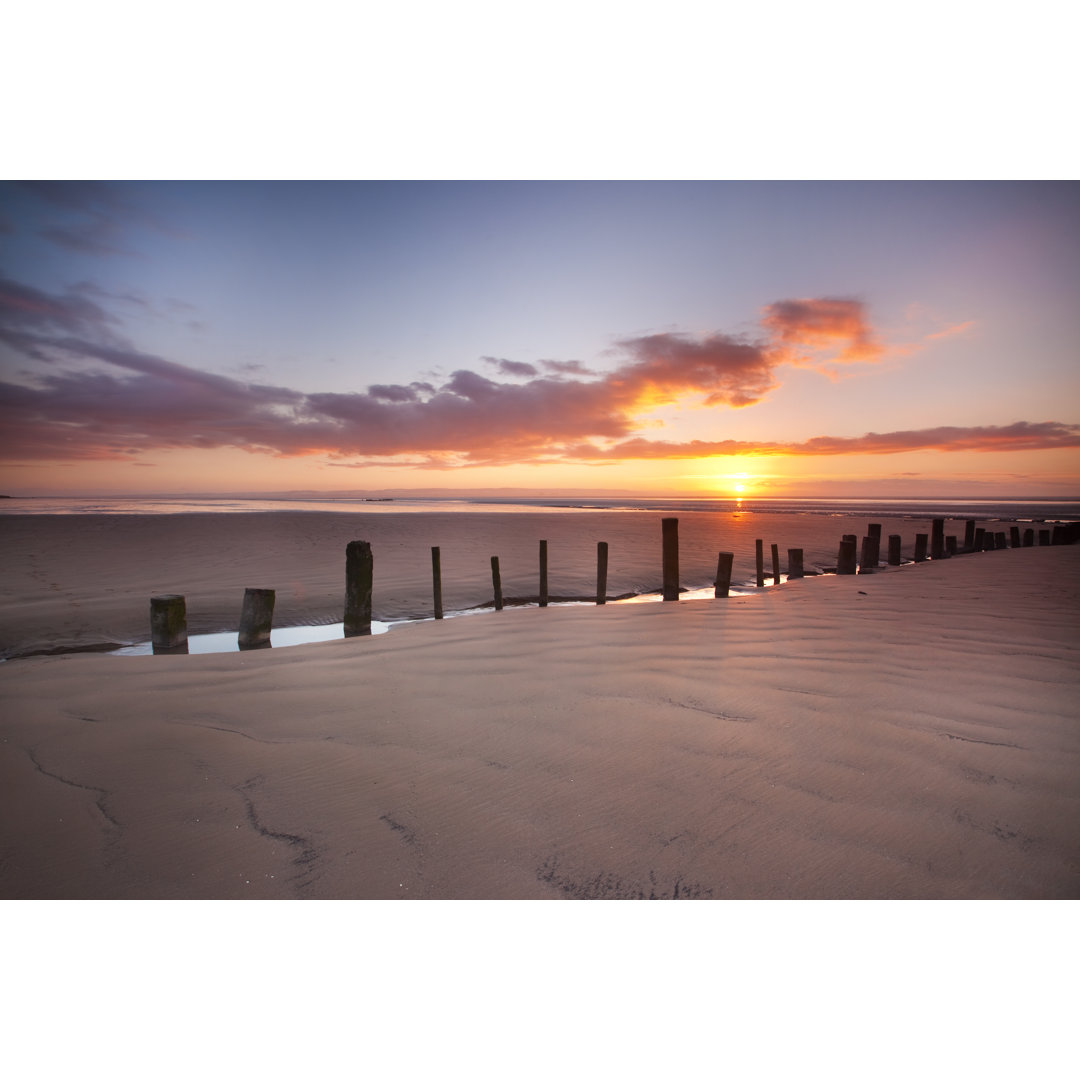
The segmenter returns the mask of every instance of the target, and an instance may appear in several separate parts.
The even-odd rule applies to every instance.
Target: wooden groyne
[[[974,520],[967,520],[963,540],[944,533],[945,519],[933,519],[931,534],[915,533],[912,563],[939,561],[958,556],[1035,546],[1036,529],[1010,526],[1008,533],[978,526]],[[634,598],[637,592],[608,596],[609,543],[597,542],[596,593],[592,596],[550,594],[547,540],[539,541],[539,590],[535,596],[504,597],[499,558],[491,555],[492,599],[476,606],[502,610],[506,605],[519,606],[593,602],[597,605]],[[370,542],[355,540],[346,545],[344,620],[344,637],[371,635],[374,558]],[[836,565],[809,573],[864,574],[903,565],[901,534],[888,535],[887,564],[880,563],[881,524],[870,523],[859,547],[855,534],[844,534],[839,543]],[[151,642],[154,654],[184,653],[188,651],[187,610],[184,595],[164,594],[150,597]],[[244,593],[237,639],[239,649],[265,648],[270,646],[276,590],[266,588],[247,588]],[[661,596],[664,601],[680,600],[678,518],[663,518],[661,524]],[[1080,543],[1080,521],[1037,531],[1038,546]],[[718,552],[713,597],[721,599],[729,597],[735,557],[733,552]],[[431,547],[434,619],[443,619],[441,548]],[[798,580],[806,574],[803,548],[788,548],[787,580]],[[757,588],[765,588],[764,539],[755,540],[754,582]],[[770,544],[772,584],[780,584],[782,577],[778,543]]]

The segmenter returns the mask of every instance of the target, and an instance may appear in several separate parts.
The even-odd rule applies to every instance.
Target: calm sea
[[[515,498],[490,496],[475,498],[297,498],[279,499],[178,497],[116,498],[0,498],[0,514],[35,514],[58,515],[113,514],[240,513],[283,511],[380,513],[423,513],[427,512],[556,513],[582,510],[679,513],[714,512],[764,514],[795,514],[913,518],[941,517],[1041,522],[1080,521],[1080,499],[1046,500],[945,498],[919,500],[843,499],[602,498],[552,497]]]

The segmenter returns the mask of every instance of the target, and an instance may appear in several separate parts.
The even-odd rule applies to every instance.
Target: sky
[[[2,182],[0,193],[0,492],[14,495],[531,490],[794,497],[1080,496],[1080,184],[1069,182],[702,181]]]

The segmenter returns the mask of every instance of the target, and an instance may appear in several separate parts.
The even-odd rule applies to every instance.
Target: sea
[[[681,513],[710,512],[765,514],[794,514],[904,518],[944,517],[1041,523],[1062,523],[1080,520],[1080,498],[1048,500],[967,498],[908,499],[852,498],[813,498],[615,497],[592,498],[555,496],[391,497],[318,497],[260,498],[167,496],[163,497],[0,497],[0,514],[35,514],[58,515],[112,514],[249,513],[280,511],[383,513],[468,512],[515,513],[606,511]]]
[[[767,515],[862,516],[889,519],[945,517],[981,521],[1001,520],[1047,524],[1080,521],[1080,499],[1035,500],[970,498],[906,499],[847,498],[841,499],[714,498],[710,497],[647,497],[515,496],[484,495],[468,497],[317,497],[257,498],[210,496],[98,497],[0,497],[0,515],[157,515],[211,513],[320,512],[371,514],[475,513],[510,514],[520,513],[641,512],[679,514],[714,512]],[[343,625],[275,627],[272,633],[274,647],[315,643],[342,638]],[[238,651],[237,633],[190,635],[185,652]],[[149,655],[154,651],[149,641],[114,649],[113,656]],[[684,591],[682,599],[704,599],[714,595],[711,587]],[[372,633],[383,633],[399,623],[372,622]],[[660,601],[660,593],[643,595],[619,602]],[[450,617],[485,613],[485,607],[446,613]],[[731,595],[755,590],[732,584]],[[402,626],[417,621],[403,618]]]

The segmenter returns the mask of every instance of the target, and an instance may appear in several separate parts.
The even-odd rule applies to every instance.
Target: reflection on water
[[[326,625],[300,626],[273,628],[270,645],[274,647],[283,647],[342,639],[344,635],[344,623]],[[237,630],[207,634],[188,634],[187,653],[192,654],[249,651],[239,649]],[[154,651],[150,642],[144,642],[116,650],[108,655],[122,656],[152,655]],[[388,632],[390,623],[372,621],[372,635]]]
[[[344,639],[344,623],[335,624],[280,627],[272,629],[270,643],[257,648],[279,648]],[[259,650],[240,650],[237,630],[209,634],[192,634],[188,636],[187,654],[197,654]],[[387,633],[391,628],[419,622],[434,621],[433,617],[385,622],[372,620],[371,629],[372,635]],[[143,642],[115,650],[107,655],[120,656],[154,655],[151,642]],[[683,590],[680,594],[680,602],[714,599],[714,586]],[[642,594],[622,600],[608,602],[609,606],[625,604],[662,602],[661,592]],[[445,619],[482,614],[494,614],[490,606],[446,612]],[[729,591],[730,596],[747,595],[759,591],[754,586],[732,585]],[[552,603],[549,607],[596,606],[593,601],[574,601],[565,603]],[[522,604],[514,607],[538,607],[538,604]],[[766,589],[774,584],[770,577],[766,582]],[[184,654],[182,648],[168,653]],[[787,574],[781,576],[782,582],[787,580]]]

